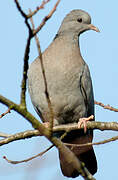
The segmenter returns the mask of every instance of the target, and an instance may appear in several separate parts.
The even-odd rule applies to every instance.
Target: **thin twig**
[[[14,141],[23,139],[30,138],[32,137],[41,135],[38,130],[29,130],[27,131],[26,131],[14,134],[11,135],[10,133],[10,135],[5,133],[3,133],[1,134],[0,132],[0,137],[6,137],[4,139],[0,140],[0,146],[7,144]]]
[[[105,109],[107,109],[111,111],[118,112],[118,109],[113,107],[109,105],[104,105],[103,103],[95,101],[95,104],[100,106],[104,108]]]
[[[51,17],[56,10],[57,7],[60,2],[60,0],[58,0],[53,8],[47,16],[46,15],[42,22],[37,28],[37,29],[34,30],[33,34],[36,35],[42,28],[45,24]]]
[[[18,161],[9,160],[6,156],[3,156],[4,159],[9,163],[13,164],[17,164],[27,162],[36,158],[43,155],[44,154],[50,150],[53,146],[54,145],[51,146],[42,152],[37,154],[37,155],[30,157],[30,158]]]
[[[104,122],[92,121],[88,121],[87,124],[87,129],[92,129],[96,130],[95,129],[103,131],[104,130],[109,130],[118,131],[118,123],[116,122]],[[66,124],[53,127],[53,131],[55,132],[62,131],[68,131],[77,130],[78,128],[78,123],[74,123],[70,124]],[[84,127],[82,123],[82,126],[79,128],[81,129],[85,128]]]
[[[15,3],[18,10],[22,16],[25,20],[25,23],[31,33],[32,31],[30,25],[28,22],[28,18],[26,13],[25,15],[25,13],[22,9],[18,1],[19,0],[14,0]]]
[[[31,40],[33,37],[33,33],[29,23],[28,22],[28,18],[24,11],[22,9],[18,1],[16,0],[14,0],[15,4],[16,4],[17,8],[24,19],[25,19],[25,23],[29,31],[29,35],[27,40],[26,49],[25,47],[24,61],[23,72],[23,76],[21,86],[21,94],[20,103],[22,107],[22,108],[26,108],[26,86],[27,80],[28,64],[29,57],[30,47]]]
[[[105,144],[110,142],[118,140],[118,136],[115,136],[113,137],[102,141],[90,143],[80,144],[76,144],[64,143],[65,145],[75,147],[82,147],[86,146],[99,145]]]
[[[14,0],[15,4],[16,4],[17,8],[21,14],[24,18],[27,18],[27,16],[22,9],[18,1],[19,0]]]
[[[1,118],[7,114],[10,113],[10,108],[8,108],[8,110],[0,115],[0,119]]]
[[[34,129],[38,129],[39,130],[40,128],[40,132],[43,136],[44,134],[48,139],[49,135],[49,131],[46,127],[45,129],[45,126],[41,124],[43,123],[38,122],[40,121],[34,117],[31,113],[27,111],[27,109],[22,108],[22,106],[17,104],[12,101],[1,95],[0,96],[0,102],[8,107],[18,113],[30,122],[34,128]]]
[[[33,10],[35,11],[29,13],[27,16],[27,18],[31,18],[33,16],[40,10],[44,8],[44,6],[51,0],[43,0],[41,5],[40,6],[35,9],[37,10]]]
[[[54,114],[53,110],[52,105],[49,94],[47,82],[45,71],[44,65],[43,62],[42,54],[40,46],[40,43],[38,38],[36,34],[35,37],[35,38],[38,50],[40,62],[41,64],[41,68],[44,82],[45,90],[45,94],[49,110],[50,114],[50,117],[49,122],[50,122],[49,126],[50,136],[52,135],[52,131],[54,119]],[[35,27],[33,22],[33,20],[34,19],[30,18],[32,25],[34,31]],[[31,14],[31,9],[30,12]]]
[[[11,134],[7,134],[7,133],[0,132],[0,137],[5,138],[7,138],[11,136]]]
[[[29,32],[29,36],[27,40],[27,44],[25,49],[24,60],[23,72],[23,76],[21,86],[21,102],[20,103],[23,108],[26,108],[26,87],[27,79],[28,65],[29,67],[28,62],[29,58],[30,46],[32,37],[30,33]]]

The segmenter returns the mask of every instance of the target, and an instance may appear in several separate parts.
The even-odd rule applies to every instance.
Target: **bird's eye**
[[[80,24],[82,22],[82,18],[78,18],[77,20]]]

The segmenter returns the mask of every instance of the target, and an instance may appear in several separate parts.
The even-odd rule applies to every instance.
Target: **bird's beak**
[[[92,24],[89,25],[90,30],[93,30],[97,32],[100,32],[100,30]]]

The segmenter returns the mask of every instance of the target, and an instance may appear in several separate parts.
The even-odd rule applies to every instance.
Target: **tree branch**
[[[9,163],[13,164],[17,164],[27,162],[36,158],[43,155],[44,154],[50,150],[53,146],[54,145],[51,146],[42,152],[37,154],[37,155],[30,157],[30,158],[19,161],[16,161],[10,160],[5,156],[2,157]]]
[[[14,0],[15,4],[16,4],[17,8],[21,14],[24,18],[27,18],[27,16],[22,9],[18,1],[19,0]]]
[[[40,130],[28,130],[28,131],[17,133],[13,135],[3,136],[4,137],[8,137],[2,140],[0,140],[0,146],[7,144],[14,141],[23,139],[28,138],[30,138],[36,136],[42,136],[42,134],[38,131]],[[113,130],[118,131],[118,123],[112,122],[98,122],[90,121],[92,122],[87,122],[87,129],[94,129],[103,130],[101,131],[106,130]],[[64,132],[69,132],[73,130],[77,130],[78,128],[78,124],[74,124],[76,123],[73,124],[61,125],[53,127],[53,132],[57,132],[56,133],[61,131]],[[82,124],[81,129],[83,129],[84,128]],[[117,135],[116,138],[113,140],[117,140]],[[90,145],[97,145],[93,143],[93,144]],[[110,143],[110,138],[109,141]],[[103,142],[102,143],[103,145]]]
[[[0,96],[0,102],[8,107],[13,110],[20,114],[22,116],[30,122],[34,128],[34,129],[38,129],[39,130],[40,128],[40,133],[45,136],[48,137],[49,137],[49,130],[46,128],[45,127],[43,124],[38,121],[39,120],[35,118],[31,113],[26,110],[27,109],[22,108],[22,106],[17,104],[1,95]]]
[[[118,131],[118,123],[116,122],[102,122],[94,121],[91,121],[87,122],[87,129],[95,129],[93,130],[97,129],[102,131],[105,130],[111,130]],[[77,130],[78,128],[78,124],[76,123],[71,123],[73,124],[68,124],[56,126],[52,129],[55,131],[66,131]],[[84,127],[82,123],[82,126],[79,128],[81,129],[85,128]]]
[[[103,103],[95,101],[95,104],[100,106],[104,108],[105,109],[107,109],[111,111],[118,112],[118,109],[113,107],[109,105],[104,105]]]
[[[87,146],[100,145],[108,143],[114,141],[118,140],[118,136],[114,136],[114,137],[104,140],[97,142],[90,143],[80,144],[76,144],[64,143],[65,145],[75,147],[82,147]]]
[[[10,109],[8,107],[8,110],[0,115],[0,119],[1,118],[7,114],[10,113]]]
[[[40,61],[42,73],[44,82],[45,90],[45,94],[48,106],[48,108],[50,112],[50,116],[49,123],[50,121],[49,126],[50,136],[52,136],[52,131],[54,119],[54,115],[52,105],[50,98],[49,91],[48,90],[48,86],[46,77],[44,65],[43,61],[42,54],[40,46],[40,43],[38,38],[36,34],[35,37],[35,39],[38,51]],[[33,18],[30,18],[33,29],[34,31],[35,28],[33,20]],[[31,9],[30,12],[31,14]]]
[[[29,31],[29,35],[27,40],[26,49],[25,47],[24,59],[23,72],[23,76],[21,86],[21,94],[20,103],[22,106],[22,108],[26,108],[26,87],[27,79],[28,63],[29,58],[30,46],[31,40],[33,37],[33,33],[29,23],[28,22],[28,18],[27,16],[22,9],[18,1],[16,0],[14,0],[15,3],[18,10],[22,16],[25,20],[25,23]]]
[[[32,36],[31,32],[30,34],[29,32],[29,36],[27,40],[27,43],[24,56],[24,61],[23,72],[23,76],[21,86],[21,100],[20,104],[21,104],[23,108],[26,108],[26,87],[27,79],[28,65],[29,67],[28,63],[29,57],[30,47]]]
[[[37,10],[33,10],[35,11],[29,13],[27,16],[27,18],[31,18],[32,17],[40,10],[44,8],[44,6],[51,0],[43,0],[41,5],[40,6],[35,9]]]
[[[7,138],[11,136],[11,134],[3,133],[5,132],[0,132],[0,137],[5,138]],[[3,145],[4,145],[4,144],[3,143]]]
[[[46,23],[52,16],[54,12],[55,12],[57,7],[60,2],[60,0],[58,0],[53,8],[47,16],[46,15],[42,22],[37,28],[37,29],[34,30],[33,33],[34,36],[39,32]]]

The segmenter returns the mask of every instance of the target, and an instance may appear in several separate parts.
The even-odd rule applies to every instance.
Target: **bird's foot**
[[[47,128],[49,128],[49,124],[51,123],[48,122],[44,122],[43,125]]]
[[[89,117],[84,118],[86,117],[82,118],[80,118],[78,123],[78,127],[80,130],[82,123],[84,127],[84,133],[86,133],[87,129],[87,121],[94,119],[94,116],[92,115]]]

